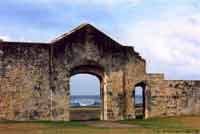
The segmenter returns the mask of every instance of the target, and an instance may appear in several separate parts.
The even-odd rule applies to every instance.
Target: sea
[[[96,95],[74,95],[70,97],[70,105],[73,107],[88,106],[99,106],[101,105],[101,101],[100,96]],[[142,96],[135,96],[135,104],[141,104],[143,103],[143,99]]]

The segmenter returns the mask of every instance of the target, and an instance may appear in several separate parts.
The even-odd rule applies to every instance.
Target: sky
[[[95,95],[100,96],[100,83],[99,79],[95,76],[88,74],[79,74],[72,76],[70,79],[70,95]]]
[[[82,23],[89,23],[106,33],[114,39],[124,45],[133,46],[138,53],[147,60],[147,73],[165,73],[165,79],[172,79],[195,80],[200,79],[200,20],[200,0],[42,0],[38,1],[34,0],[7,0],[5,1],[1,1],[0,8],[0,38],[11,41],[25,41],[48,42],[62,34],[74,28]]]

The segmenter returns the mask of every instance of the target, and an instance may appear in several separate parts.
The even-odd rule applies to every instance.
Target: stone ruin
[[[134,119],[135,115],[134,98],[133,94],[136,86],[142,86],[144,93],[144,112],[145,118],[170,116],[189,115],[200,115],[200,81],[184,80],[164,80],[164,74],[150,74],[146,72],[146,61],[135,51],[133,47],[123,46],[96,28],[89,24],[83,24],[70,32],[63,35],[49,43],[14,42],[0,41],[0,120],[63,120],[68,121],[70,118],[69,106],[70,88],[69,80],[72,75],[83,73],[93,74],[99,78],[101,86],[100,90],[102,103],[101,108],[101,120],[113,120]]]

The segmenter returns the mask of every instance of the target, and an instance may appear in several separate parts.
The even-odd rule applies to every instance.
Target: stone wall
[[[48,98],[50,93],[49,90],[49,48],[47,45],[39,44],[10,43],[7,43],[4,42],[1,46],[0,51],[1,55],[0,56],[0,98],[0,119],[15,120],[29,120],[36,119],[41,120],[46,119],[50,119],[49,112],[50,107],[49,100],[51,98]]]
[[[164,80],[164,78],[154,77],[150,77],[150,79],[148,82],[148,87],[150,90],[151,94],[151,98],[149,103],[150,107],[149,117],[157,117],[157,116],[161,117],[170,116],[191,115],[200,115],[200,81],[182,80]]]
[[[103,102],[101,116],[103,120],[120,120],[124,119],[124,115],[129,112],[129,113],[133,111],[132,103],[128,104],[128,102],[132,102],[132,98],[130,98],[130,93],[132,89],[133,82],[141,80],[138,79],[144,78],[145,70],[145,61],[134,51],[132,47],[125,47],[120,45],[114,41],[105,36],[100,32],[95,30],[91,27],[86,28],[88,29],[83,29],[76,33],[55,43],[53,47],[53,67],[54,85],[55,91],[54,96],[60,99],[55,99],[55,109],[59,111],[63,116],[59,117],[55,115],[55,118],[62,119],[62,117],[66,117],[66,119],[69,119],[69,112],[70,108],[68,102],[70,94],[70,89],[69,80],[72,75],[74,75],[74,72],[89,73],[95,75],[100,79],[102,87],[101,88],[101,97]],[[131,111],[130,111],[128,106],[126,106],[126,102],[130,107]],[[131,113],[132,117],[134,117],[134,113]]]
[[[140,85],[144,88],[145,106],[145,118],[153,117],[200,114],[200,81],[181,81],[165,80],[163,74],[147,74],[145,60],[131,47],[121,45],[91,25],[87,24],[79,27],[72,31],[49,43],[0,42],[0,120],[70,120],[70,108],[69,104],[70,100],[70,77],[79,73],[88,73],[96,76],[100,79],[101,90],[100,88],[102,102],[101,111],[101,120],[113,120],[134,119],[135,115],[134,98],[133,94],[135,86]]]

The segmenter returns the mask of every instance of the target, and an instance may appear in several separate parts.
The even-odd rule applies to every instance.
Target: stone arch
[[[71,75],[78,73],[88,73],[98,76],[101,80],[102,86],[103,102],[104,104],[102,118],[104,120],[120,120],[126,118],[131,119],[135,117],[135,110],[132,104],[132,97],[133,87],[139,85],[144,87],[145,101],[145,118],[163,116],[200,114],[200,105],[196,102],[200,102],[198,91],[200,88],[200,81],[186,80],[167,80],[164,78],[164,74],[152,74],[146,72],[146,61],[141,57],[139,53],[135,51],[133,47],[125,46],[117,42],[107,35],[90,24],[83,24],[69,32],[65,33],[49,43],[21,42],[0,41],[0,93],[1,103],[4,108],[0,108],[0,113],[12,113],[0,115],[0,119],[13,120],[30,120],[29,115],[34,114],[34,109],[39,114],[33,118],[40,120],[69,120],[69,79]],[[171,98],[175,99],[176,103],[170,102]],[[198,105],[188,105],[188,102],[194,103]],[[37,90],[38,86],[41,90]],[[9,96],[9,100],[5,96]]]
[[[138,80],[142,80],[139,78],[145,78],[146,74],[145,69],[145,60],[135,51],[133,47],[124,46],[114,40],[96,28],[89,24],[84,24],[48,43],[13,42],[5,42],[7,41],[0,42],[0,54],[0,64],[0,80],[7,84],[0,85],[5,87],[4,91],[9,95],[10,91],[14,92],[15,87],[22,90],[16,91],[25,93],[27,97],[19,101],[25,106],[22,113],[23,116],[27,114],[26,111],[29,111],[28,114],[32,114],[33,109],[36,109],[39,114],[36,118],[42,120],[48,119],[49,120],[69,120],[70,78],[73,74],[86,73],[97,76],[101,81],[101,88],[103,99],[102,116],[102,120],[121,120],[130,115],[134,118],[131,100],[131,91],[134,84]],[[40,96],[36,98],[32,91],[36,87],[43,89],[39,91]],[[9,115],[4,115],[3,118],[8,119],[23,119],[18,115],[14,115],[13,117],[9,117]],[[21,78],[23,83],[19,87],[15,86]],[[18,111],[14,106],[12,111],[7,107],[9,112]],[[22,95],[17,93],[15,98],[20,98]],[[29,102],[33,102],[36,104],[30,106]],[[16,77],[19,79],[9,79]],[[27,116],[25,119],[30,120]],[[15,72],[22,72],[19,74]],[[6,100],[4,100],[5,103],[7,104]],[[0,96],[4,96],[2,93]]]
[[[101,81],[103,80],[104,76],[104,71],[103,67],[102,67],[99,65],[89,65],[85,64],[87,65],[81,65],[73,67],[70,71],[70,76],[75,75],[80,73],[84,73],[91,74],[97,76],[100,80]]]
[[[97,65],[86,64],[82,64],[84,65],[80,65],[73,67],[70,71],[70,77],[71,77],[78,74],[90,74],[95,76],[99,79],[100,85],[100,89],[101,105],[100,118],[101,120],[105,120],[106,119],[105,116],[106,112],[105,107],[106,103],[105,99],[104,86],[105,88],[104,83],[104,68],[102,66],[95,64]],[[70,90],[70,87],[69,88]]]

